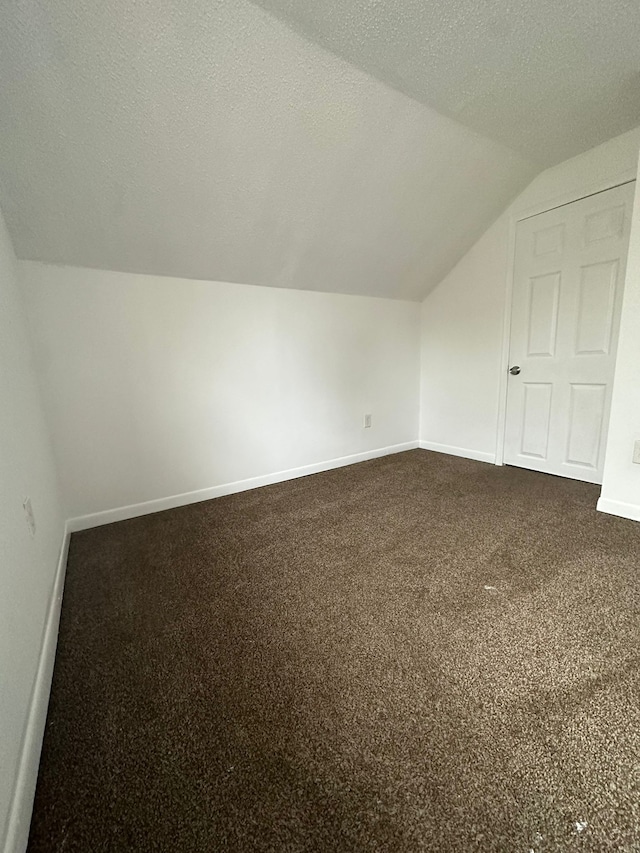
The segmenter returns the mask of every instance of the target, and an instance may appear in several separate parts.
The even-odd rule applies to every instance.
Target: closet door
[[[635,184],[631,182],[521,221],[517,226],[510,348],[510,372],[507,399],[504,463],[601,484],[624,278]]]

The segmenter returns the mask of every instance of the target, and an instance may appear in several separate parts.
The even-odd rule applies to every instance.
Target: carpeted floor
[[[639,574],[640,524],[596,513],[597,486],[417,450],[289,482],[75,534],[72,538],[55,673],[30,840],[31,851],[390,851],[568,851],[640,850]]]

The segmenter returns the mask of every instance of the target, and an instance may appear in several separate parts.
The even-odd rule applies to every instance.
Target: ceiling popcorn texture
[[[639,122],[636,92],[625,86],[637,66],[625,31],[597,86],[594,71],[582,84],[579,133],[570,110],[566,129],[556,119],[563,91],[573,105],[578,71],[593,63],[597,71],[599,54],[592,52],[596,31],[582,20],[583,15],[601,28],[605,17],[589,0],[574,17],[575,43],[570,45],[565,29],[566,74],[558,67],[551,96],[549,56],[524,50],[526,28],[511,45],[517,8],[502,12],[500,3],[312,3],[265,0],[268,11],[246,0],[192,0],[170,5],[162,0],[15,0],[0,9],[0,202],[19,258],[104,269],[420,300],[449,270],[487,226],[543,165],[590,146]],[[516,4],[527,21],[539,17],[524,1]],[[618,23],[623,3],[613,2],[610,20]],[[563,136],[543,152],[536,140]],[[519,53],[524,66],[516,74],[510,64]],[[547,5],[550,30],[555,6]],[[536,40],[543,33],[538,28],[527,37]],[[583,44],[582,30],[594,37]]]
[[[353,0],[255,0],[260,5],[290,22],[297,30],[403,92],[546,167],[580,153],[636,126],[640,120],[640,3],[634,0],[463,0]]]

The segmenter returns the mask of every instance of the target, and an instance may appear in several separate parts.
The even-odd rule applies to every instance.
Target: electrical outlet
[[[36,530],[36,525],[31,500],[28,496],[23,503],[23,508],[25,515],[27,526],[32,537],[35,536]]]
[[[364,428],[371,428],[372,424],[372,415],[370,414],[365,414],[364,417]]]
[[[640,440],[636,440],[634,444],[633,460],[632,458],[633,463],[640,464]]]

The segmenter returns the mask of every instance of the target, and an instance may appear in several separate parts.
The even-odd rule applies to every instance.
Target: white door
[[[591,196],[522,221],[517,225],[504,461],[509,464],[601,484],[622,295],[635,183],[630,183]]]

